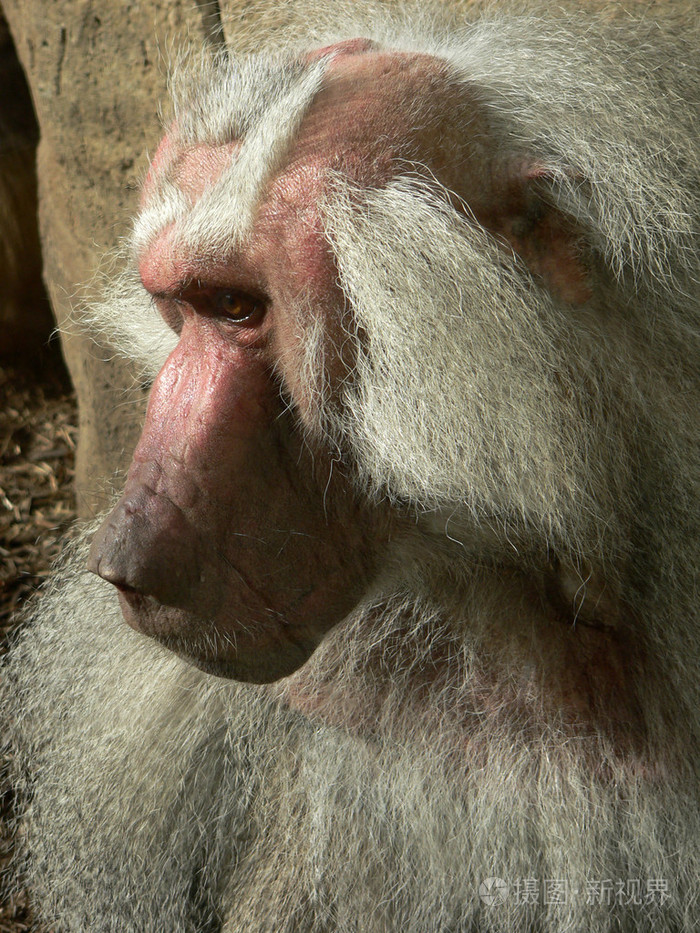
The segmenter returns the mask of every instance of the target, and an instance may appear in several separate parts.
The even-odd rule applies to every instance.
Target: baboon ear
[[[585,259],[584,236],[574,220],[554,206],[551,192],[557,178],[557,173],[536,162],[513,165],[494,173],[490,202],[483,217],[478,217],[481,223],[498,237],[506,241],[534,274],[539,277],[556,298],[574,305],[582,305],[591,298],[592,291]]]

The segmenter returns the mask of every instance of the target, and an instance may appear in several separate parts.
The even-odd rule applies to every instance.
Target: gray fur
[[[700,639],[698,635],[698,479],[700,216],[698,26],[635,21],[612,27],[590,16],[488,17],[461,31],[407,21],[375,24],[375,33],[390,47],[422,49],[452,62],[456,80],[479,90],[503,149],[533,153],[548,170],[547,198],[585,230],[596,297],[583,309],[564,306],[468,216],[458,215],[422,166],[413,166],[382,191],[356,192],[338,177],[323,208],[359,350],[356,369],[333,404],[327,397],[322,333],[309,315],[303,376],[313,403],[304,428],[312,441],[333,444],[353,466],[357,488],[415,516],[415,536],[387,555],[384,574],[353,615],[331,632],[299,675],[337,717],[318,721],[288,707],[297,675],[266,688],[208,678],[122,624],[114,589],[84,573],[86,543],[77,544],[40,600],[4,674],[20,791],[27,804],[25,871],[41,918],[67,931],[158,931],[431,933],[435,931],[534,933],[691,933],[700,915]],[[645,737],[639,760],[621,755],[605,735],[578,733],[538,700],[539,683],[518,649],[537,619],[505,596],[500,573],[529,574],[555,555],[578,571],[583,602],[588,566],[623,590],[645,652],[636,683]],[[221,142],[226,123],[252,137],[293,94],[297,108],[281,132],[291,132],[317,84],[280,56],[239,66],[220,58],[179,95],[178,120],[186,139]],[[171,343],[131,271],[90,319],[124,352],[156,370]],[[478,885],[492,875],[508,881],[562,879],[580,892],[559,905],[481,902]],[[240,224],[235,191],[250,199],[273,162],[245,181],[233,171],[219,183],[229,194],[186,232],[196,242]],[[670,898],[664,903],[587,903],[586,883],[666,879]],[[176,192],[158,201],[156,226],[185,211]],[[434,655],[449,658],[449,682],[422,676]],[[247,106],[231,117],[223,106],[240,86]],[[494,628],[505,633],[499,656],[484,652]],[[375,709],[370,727],[355,728],[356,708]]]

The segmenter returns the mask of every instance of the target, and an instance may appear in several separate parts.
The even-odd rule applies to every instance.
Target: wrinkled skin
[[[475,102],[452,89],[444,64],[428,56],[374,51],[370,43],[359,40],[336,47],[324,84],[305,116],[282,167],[274,173],[256,206],[253,228],[236,248],[210,256],[184,250],[176,225],[165,225],[138,258],[142,281],[181,340],[154,385],[145,425],[122,498],[93,543],[90,568],[118,587],[125,619],[205,669],[236,678],[267,682],[291,673],[306,661],[327,631],[347,615],[372,583],[379,559],[405,520],[395,511],[359,501],[344,468],[302,435],[306,400],[297,385],[295,368],[304,335],[291,309],[301,293],[326,332],[331,389],[352,370],[351,352],[343,345],[344,303],[336,283],[338,274],[323,234],[320,206],[332,172],[341,172],[361,187],[379,187],[409,163],[427,163],[436,179],[463,199],[483,224],[513,244],[552,288],[574,302],[588,296],[577,262],[574,238],[541,210],[533,212],[527,185],[537,174],[537,166],[510,166],[505,155],[488,153],[482,116]],[[161,173],[169,173],[192,206],[238,157],[238,143],[183,148],[166,136],[155,159],[144,195],[146,206]]]
[[[398,156],[418,154],[410,141],[405,101],[405,78],[418,87],[438,79],[433,61],[392,55],[361,54],[356,58],[338,57],[335,77],[309,112],[286,166],[276,175],[258,208],[254,232],[234,253],[212,259],[180,254],[172,244],[174,230],[166,228],[139,261],[142,280],[181,339],[154,384],[145,425],[122,498],[93,542],[90,568],[117,586],[125,619],[134,627],[157,638],[204,669],[241,679],[264,681],[290,674],[308,658],[326,631],[348,614],[371,582],[378,558],[398,522],[383,508],[364,505],[355,494],[341,463],[333,464],[327,452],[310,446],[280,389],[279,360],[294,357],[295,328],[288,307],[302,290],[331,334],[339,329],[342,301],[335,284],[337,274],[323,237],[317,205],[328,167],[356,174],[361,184],[376,184],[390,176]],[[152,172],[165,162],[192,203],[236,156],[237,146],[176,152],[166,137]],[[394,115],[389,135],[379,132],[389,106]],[[230,312],[240,305],[248,316],[239,323]],[[281,370],[286,386],[294,386],[294,373]],[[339,379],[347,367],[339,358],[335,375]],[[373,160],[365,158],[368,146],[375,150]]]

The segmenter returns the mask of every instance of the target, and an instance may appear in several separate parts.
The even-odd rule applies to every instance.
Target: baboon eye
[[[266,311],[266,302],[262,299],[247,293],[235,290],[228,289],[218,291],[213,297],[213,309],[214,313],[223,317],[234,323],[249,326],[253,326],[259,323]]]

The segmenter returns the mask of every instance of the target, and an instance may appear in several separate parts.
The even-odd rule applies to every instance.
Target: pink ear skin
[[[572,220],[549,204],[543,194],[543,188],[554,180],[552,173],[536,163],[527,164],[517,163],[496,171],[489,205],[477,217],[486,228],[505,240],[533,273],[541,279],[552,294],[562,301],[576,306],[585,304],[591,297],[592,293],[585,264],[582,257],[583,236]]]

